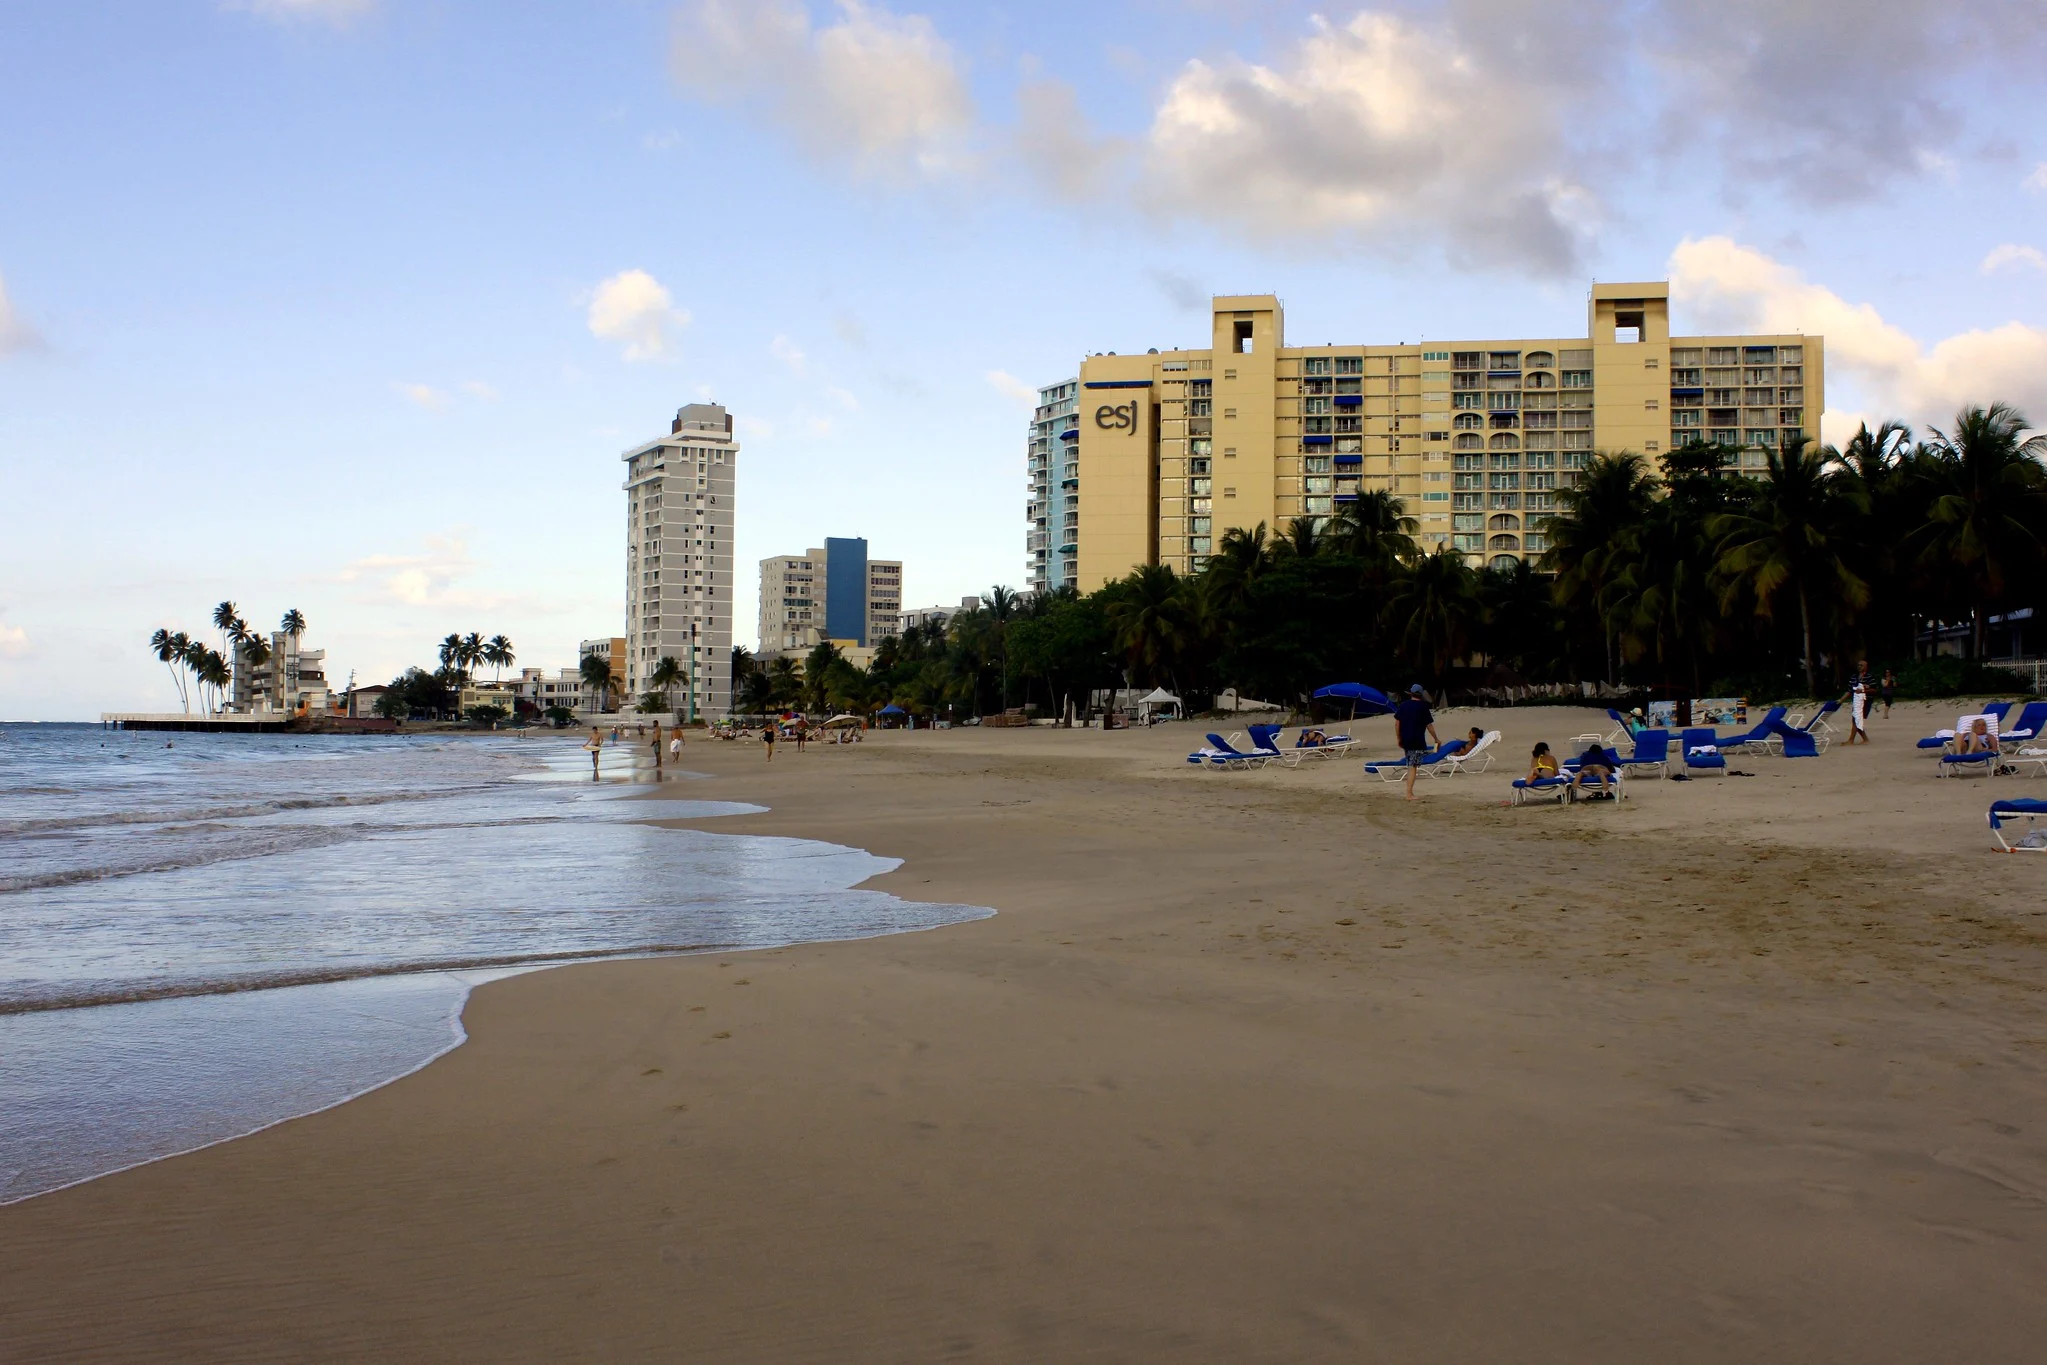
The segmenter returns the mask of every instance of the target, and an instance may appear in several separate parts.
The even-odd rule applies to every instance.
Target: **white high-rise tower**
[[[677,412],[669,434],[628,449],[621,457],[627,464],[628,531],[625,688],[629,707],[653,687],[652,677],[662,658],[674,658],[684,675],[672,690],[675,711],[685,718],[717,718],[729,713],[731,702],[730,654],[732,642],[734,589],[732,567],[737,445],[731,415],[719,404],[686,405]]]

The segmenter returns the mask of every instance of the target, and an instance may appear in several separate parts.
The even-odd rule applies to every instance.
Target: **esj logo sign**
[[[1100,405],[1095,414],[1095,420],[1099,428],[1106,430],[1128,430],[1134,432],[1137,425],[1138,403],[1134,400],[1126,405]]]

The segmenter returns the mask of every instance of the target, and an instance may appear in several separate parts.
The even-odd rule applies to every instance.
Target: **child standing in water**
[[[597,726],[593,725],[590,736],[583,747],[591,753],[593,782],[598,780],[600,755],[604,740],[601,730]]]

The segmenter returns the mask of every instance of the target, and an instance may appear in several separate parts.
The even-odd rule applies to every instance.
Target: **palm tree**
[[[1271,565],[1272,549],[1267,543],[1266,525],[1262,522],[1249,531],[1235,526],[1224,531],[1216,553],[1210,556],[1200,574],[1201,587],[1215,615],[1225,620],[1247,604],[1253,585]]]
[[[1867,509],[1867,496],[1859,481],[1835,476],[1827,456],[1800,437],[1792,437],[1781,450],[1766,450],[1766,470],[1751,506],[1710,517],[1707,530],[1720,541],[1716,567],[1723,579],[1722,608],[1728,611],[1744,592],[1753,596],[1757,613],[1773,620],[1778,600],[1788,587],[1798,602],[1805,678],[1809,695],[1817,695],[1817,657],[1813,642],[1813,595],[1816,590],[1852,609],[1865,605],[1869,596],[1867,584],[1852,569],[1844,553],[1850,519]]]
[[[283,632],[292,638],[295,651],[299,639],[305,631],[307,626],[306,617],[296,608],[291,608],[281,617],[280,628]]]
[[[771,660],[768,672],[770,704],[782,704],[796,699],[801,689],[801,678],[794,660],[779,656]]]
[[[229,684],[232,676],[225,659],[221,654],[202,644],[195,644],[190,665],[195,677],[202,686],[213,690],[214,700],[205,704],[209,714],[216,709],[220,690]]]
[[[245,632],[237,645],[238,667],[246,667],[252,674],[271,660],[273,652],[269,644],[256,634]]]
[[[1595,454],[1575,486],[1560,491],[1558,498],[1563,510],[1546,524],[1551,543],[1541,566],[1556,574],[1553,590],[1560,607],[1590,611],[1600,622],[1603,653],[1608,663],[1608,682],[1614,681],[1617,613],[1626,568],[1654,497],[1655,483],[1640,455],[1625,453],[1617,455]]]
[[[1326,536],[1338,549],[1372,565],[1390,568],[1393,564],[1413,559],[1420,552],[1415,537],[1419,533],[1420,522],[1405,513],[1405,506],[1391,491],[1371,490],[1341,507],[1327,529]]]
[[[592,653],[583,656],[579,666],[579,675],[587,690],[595,694],[599,701],[598,710],[610,711],[610,695],[615,682],[615,676],[609,659],[601,654]],[[457,652],[461,651],[462,643],[458,637],[450,636],[450,640],[455,640]]]
[[[463,666],[464,640],[459,634],[451,633],[440,642],[438,654],[443,671],[453,678],[466,672]]]
[[[1389,589],[1384,610],[1387,625],[1397,633],[1400,651],[1429,669],[1433,678],[1442,679],[1455,659],[1464,654],[1473,631],[1483,617],[1478,575],[1459,551],[1448,547],[1431,554],[1420,556],[1395,577]]]
[[[513,664],[516,659],[513,643],[506,635],[499,633],[483,644],[483,659],[499,671],[500,678],[503,669]]]
[[[214,609],[211,616],[212,623],[221,632],[223,639],[223,648],[225,648],[240,620],[236,606],[232,601],[222,601]]]
[[[1982,657],[1988,612],[2004,604],[2013,584],[2036,583],[2043,558],[2043,537],[2047,537],[2047,433],[2024,438],[2029,423],[2008,404],[1996,403],[1988,407],[1966,407],[1957,416],[1952,435],[1935,429],[1928,451],[1933,498],[1917,540],[1921,563],[1948,568],[1966,591],[1971,621],[1971,657]]]
[[[1317,528],[1317,518],[1312,516],[1297,516],[1290,520],[1284,532],[1273,546],[1275,554],[1289,554],[1301,560],[1312,560],[1323,547],[1324,540]]]
[[[150,638],[150,647],[160,661],[164,663],[172,678],[181,700],[181,709],[189,713],[189,698],[181,667],[189,641],[182,633],[174,634],[163,628],[158,628]]]
[[[649,684],[655,690],[661,693],[670,710],[675,710],[672,693],[674,688],[685,679],[685,673],[679,662],[673,656],[662,656],[649,674]]]
[[[1109,602],[1104,616],[1116,645],[1124,653],[1130,669],[1132,685],[1144,682],[1156,683],[1163,677],[1170,682],[1188,634],[1188,613],[1180,579],[1169,566],[1144,564],[1119,583],[1120,591]]]
[[[1829,448],[1827,452],[1834,461],[1852,470],[1867,483],[1874,484],[1897,467],[1910,452],[1913,432],[1909,425],[1891,418],[1882,422],[1873,434],[1865,422],[1859,425],[1857,433],[1838,452]]]
[[[744,674],[741,691],[747,713],[765,713],[773,703],[775,685],[767,671],[754,670]]]

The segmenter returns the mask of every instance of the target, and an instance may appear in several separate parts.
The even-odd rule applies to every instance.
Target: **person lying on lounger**
[[[1614,782],[1614,770],[1603,747],[1595,744],[1588,747],[1580,759],[1578,769],[1571,785],[1571,794],[1574,800],[1578,789],[1591,781],[1603,787],[1610,787]]]
[[[1316,728],[1311,728],[1302,731],[1297,741],[1299,747],[1314,747],[1323,745],[1327,743],[1327,736],[1323,730]]]
[[[1474,727],[1468,731],[1467,737],[1445,755],[1447,757],[1460,757],[1469,755],[1475,752],[1482,739],[1482,733],[1478,728]]]
[[[1538,742],[1533,748],[1531,756],[1531,767],[1526,780],[1532,783],[1540,779],[1557,777],[1559,773],[1558,763],[1546,742]]]
[[[1970,729],[1957,737],[1957,752],[1961,754],[1982,753],[2000,753],[1998,736],[1989,732],[1986,720],[1978,716],[1972,723]]]

